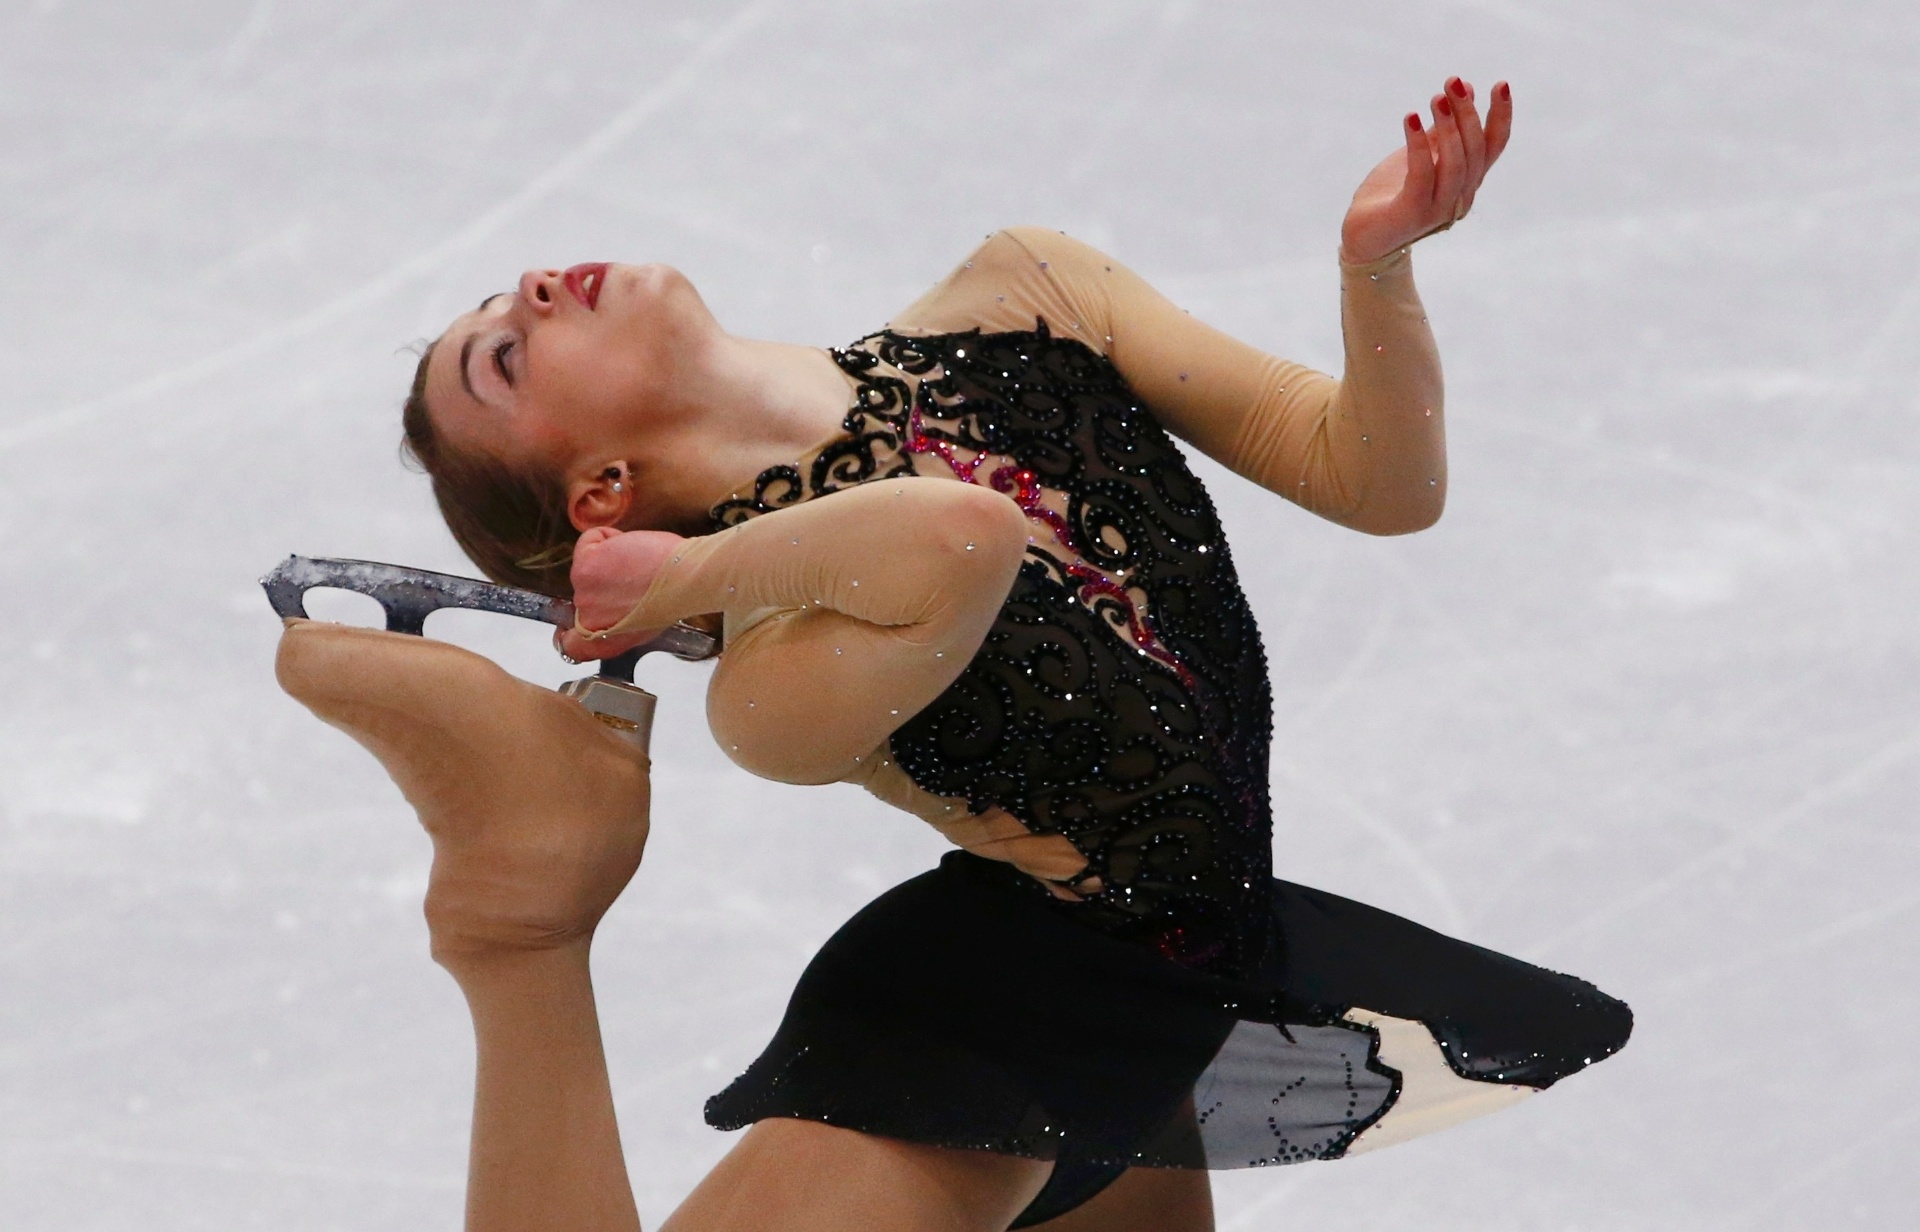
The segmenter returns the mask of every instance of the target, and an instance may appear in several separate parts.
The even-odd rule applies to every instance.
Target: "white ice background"
[[[1920,378],[1920,17],[1894,0],[1364,0],[1335,4],[812,0],[736,3],[15,0],[0,12],[0,1229],[447,1230],[458,1226],[472,1058],[463,1002],[425,953],[425,839],[373,760],[276,691],[269,668],[278,630],[254,579],[289,550],[468,571],[395,449],[410,345],[529,266],[606,258],[676,263],[736,331],[826,345],[875,329],[998,225],[1051,224],[1116,253],[1198,315],[1276,353],[1339,369],[1334,246],[1346,196],[1448,73],[1514,80],[1519,132],[1470,220],[1415,257],[1449,375],[1452,504],[1437,529],[1395,541],[1343,532],[1208,466],[1273,657],[1278,871],[1586,978],[1631,1001],[1640,1025],[1623,1055],[1499,1117],[1350,1162],[1220,1176],[1222,1229],[1781,1229],[1897,1226],[1920,1205],[1920,830],[1920,534],[1915,381]],[[643,681],[662,694],[653,846],[596,948],[615,1087],[642,1211],[652,1227],[731,1140],[702,1125],[700,1103],[756,1054],[807,956],[860,903],[938,857],[937,836],[853,790],[758,783],[723,760],[700,718],[705,668],[656,662]],[[545,683],[567,677],[535,626],[446,615],[431,627]]]

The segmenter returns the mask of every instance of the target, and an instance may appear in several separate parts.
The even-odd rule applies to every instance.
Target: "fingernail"
[[[1452,108],[1450,100],[1443,95],[1436,105],[1436,110],[1443,116],[1452,116]]]
[[[1446,92],[1463,99],[1467,97],[1467,90],[1461,79],[1456,76],[1449,79],[1446,84]]]
[[[1511,92],[1510,85],[1503,82],[1498,86],[1496,91],[1499,98],[1503,101],[1511,101]]]
[[[1406,118],[1407,126],[1414,131],[1421,131],[1422,125],[1420,117],[1415,113],[1409,113]]]

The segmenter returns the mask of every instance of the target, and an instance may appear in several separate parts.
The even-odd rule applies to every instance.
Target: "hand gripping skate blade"
[[[336,588],[366,595],[381,603],[388,632],[422,636],[426,616],[445,607],[493,612],[543,622],[565,630],[575,623],[572,603],[536,593],[462,577],[362,560],[290,556],[261,579],[274,612],[285,618],[307,618],[303,596],[313,588]],[[577,700],[616,734],[646,751],[657,698],[633,684],[634,667],[645,653],[663,652],[689,662],[713,658],[720,650],[719,638],[692,625],[676,624],[641,646],[602,661],[598,675],[563,684],[558,691]]]
[[[422,636],[426,616],[445,607],[485,611],[542,622],[567,630],[574,625],[575,613],[572,603],[541,594],[473,579],[382,563],[349,559],[307,558],[292,554],[260,580],[272,607],[283,618],[309,618],[304,605],[305,592],[318,588],[334,588],[367,595],[382,604],[387,631]],[[705,630],[681,622],[666,629],[645,644],[603,662],[600,674],[631,681],[633,665],[647,653],[665,652],[685,661],[702,661],[719,654],[719,639]]]

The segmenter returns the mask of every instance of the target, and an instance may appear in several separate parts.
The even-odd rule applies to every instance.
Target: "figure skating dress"
[[[1109,258],[1051,231],[1001,232],[889,328],[833,353],[853,391],[843,432],[806,457],[764,472],[713,511],[714,533],[690,540],[619,628],[649,628],[695,612],[724,611],[728,646],[709,695],[709,720],[734,759],[759,773],[796,782],[854,781],[937,826],[962,849],[862,909],[817,954],[764,1054],[707,1106],[711,1124],[735,1129],[770,1116],[799,1117],[901,1139],[1055,1160],[1053,1176],[1016,1228],[1070,1211],[1130,1167],[1230,1168],[1335,1159],[1502,1107],[1620,1049],[1632,1028],[1628,1007],[1586,983],[1447,937],[1369,906],[1273,878],[1268,774],[1272,706],[1265,652],[1212,503],[1168,429],[1251,478],[1332,519],[1349,520],[1380,484],[1427,481],[1385,417],[1433,421],[1439,370],[1404,253],[1343,272],[1348,371],[1341,381],[1263,355],[1194,322]],[[965,562],[984,543],[952,543],[978,509],[953,505],[956,483],[1003,497],[999,523],[1028,538],[1008,592],[981,596]],[[941,641],[936,614],[985,604],[971,638]]]

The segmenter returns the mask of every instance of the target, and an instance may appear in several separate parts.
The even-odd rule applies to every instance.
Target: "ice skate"
[[[646,751],[654,697],[631,683],[633,664],[656,646],[691,658],[712,653],[713,639],[693,629],[679,628],[602,666],[606,674],[572,682],[556,693],[517,679],[480,655],[421,636],[426,615],[445,606],[495,611],[567,626],[572,605],[528,592],[378,563],[288,558],[262,582],[287,626],[275,664],[280,685],[325,721],[345,731],[380,759],[433,838],[436,856],[428,900],[437,953],[448,946],[535,948],[567,940],[591,928],[637,867],[647,834],[648,766]],[[386,631],[320,622],[305,618],[303,594],[315,586],[332,586],[374,596],[388,614]]]

